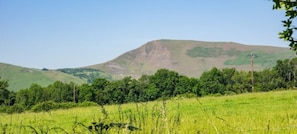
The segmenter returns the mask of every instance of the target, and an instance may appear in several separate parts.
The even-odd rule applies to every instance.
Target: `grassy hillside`
[[[4,79],[9,80],[9,85],[8,89],[11,90],[16,91],[25,88],[30,87],[31,83],[36,83],[42,85],[42,86],[46,86],[56,81],[69,82],[73,82],[79,84],[81,84],[87,82],[77,77],[64,73],[58,71],[50,70],[45,71],[37,69],[27,68],[12,65],[1,63],[0,64],[0,76]]]
[[[28,112],[20,114],[0,114],[1,118],[0,123],[0,132],[5,130],[8,133],[29,133],[34,130],[38,132],[61,133],[65,132],[70,133],[92,133],[88,130],[88,126],[92,126],[92,122],[111,123],[115,122],[120,123],[131,123],[130,125],[141,128],[141,130],[131,132],[135,134],[152,133],[183,133],[187,134],[200,133],[252,133],[256,134],[269,133],[297,133],[296,125],[297,121],[297,112],[296,110],[297,90],[289,90],[287,91],[282,91],[248,94],[244,94],[232,96],[193,98],[189,98],[177,97],[167,101],[157,101],[145,103],[138,103],[119,105],[111,105],[105,106],[103,110],[99,107],[77,108],[66,110],[59,110],[48,112],[36,113]],[[111,128],[108,132],[113,133],[129,133],[128,129]]]
[[[82,79],[88,82],[88,83],[92,83],[93,80],[99,78],[103,78],[108,80],[112,80],[112,76],[102,71],[96,69],[88,68],[65,68],[61,69],[57,69],[57,71],[58,71],[72,75],[80,78],[81,79]]]
[[[123,54],[113,60],[105,63],[89,66],[90,68],[99,69],[110,74],[115,78],[121,78],[125,76],[139,77],[143,74],[152,74],[161,68],[165,68],[176,71],[182,74],[192,77],[199,77],[204,71],[209,70],[213,67],[221,68],[234,67],[239,70],[250,70],[250,60],[249,55],[252,54],[256,55],[254,62],[255,71],[273,67],[278,59],[279,60],[296,57],[294,56],[296,55],[287,48],[266,46],[253,46],[230,42],[208,42],[185,40],[156,40],[147,43],[136,49]]]

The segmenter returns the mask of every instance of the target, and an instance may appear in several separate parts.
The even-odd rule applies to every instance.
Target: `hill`
[[[54,70],[42,70],[17,66],[12,65],[3,63],[0,63],[0,75],[2,79],[4,79],[8,80],[9,84],[9,85],[8,89],[14,91],[20,90],[21,89],[30,87],[31,83],[36,83],[42,86],[46,86],[53,83],[53,82],[58,81],[67,82],[67,83],[72,81],[73,82],[79,84],[85,83],[86,81],[74,76]]]
[[[231,42],[209,42],[186,40],[154,40],[156,41],[151,41],[134,50],[127,52],[112,60],[107,62],[90,66],[79,68],[66,68],[54,70],[43,70],[21,67],[3,63],[0,63],[0,76],[4,79],[9,80],[9,89],[15,91],[20,89],[29,87],[32,83],[36,83],[45,86],[56,81],[68,82],[72,81],[78,84],[89,82],[90,83],[94,79],[99,77],[111,80],[114,79],[119,79],[127,76],[131,76],[134,78],[138,78],[144,74],[152,74],[161,68],[165,68],[176,71],[180,74],[186,75],[190,77],[198,77],[205,71],[209,70],[213,67],[222,68],[229,68],[233,67],[239,70],[250,70],[250,54],[257,55],[254,59],[254,66],[255,70],[260,70],[273,67],[278,59],[279,60],[295,57],[295,53],[290,51],[289,48],[266,46],[257,46],[247,45]]]
[[[165,68],[179,72],[181,74],[193,77],[199,77],[204,71],[209,70],[213,67],[222,68],[229,68],[233,67],[239,70],[250,70],[251,67],[249,54],[253,54],[257,56],[254,59],[254,66],[255,70],[260,70],[273,67],[278,59],[294,58],[296,55],[287,48],[267,46],[259,46],[247,45],[231,42],[209,42],[186,40],[154,40],[156,41],[151,41],[134,50],[127,52],[112,60],[105,63],[88,66],[88,68],[98,69],[110,74],[116,79],[125,77],[126,76],[130,76],[137,78],[144,74],[152,74],[161,68]]]

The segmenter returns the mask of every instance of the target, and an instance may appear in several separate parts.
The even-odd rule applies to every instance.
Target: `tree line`
[[[0,79],[0,108],[4,109],[9,107],[18,106],[25,110],[32,109],[35,105],[46,102],[63,103],[73,103],[94,102],[101,105],[110,104],[121,104],[131,102],[141,102],[152,101],[158,99],[164,99],[179,96],[196,96],[200,97],[210,95],[220,96],[221,95],[229,95],[252,92],[251,76],[252,72],[250,71],[239,71],[234,68],[227,68],[219,69],[215,67],[210,70],[203,72],[200,78],[190,78],[168,69],[159,69],[154,75],[143,75],[138,79],[134,79],[131,77],[124,77],[123,79],[111,81],[103,78],[98,78],[89,83],[78,85],[72,82],[68,83],[57,81],[45,87],[43,87],[37,84],[33,84],[28,88],[15,92],[7,90],[8,82]],[[254,75],[254,89],[256,92],[295,88],[297,77],[297,58],[292,59],[278,60],[273,68],[253,72]],[[5,111],[0,109],[1,112]]]

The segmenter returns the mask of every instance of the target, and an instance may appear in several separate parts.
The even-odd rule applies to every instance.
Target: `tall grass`
[[[214,97],[192,98],[181,98],[142,103],[134,103],[119,105],[96,106],[84,108],[76,108],[65,110],[59,110],[48,112],[35,113],[29,112],[18,114],[0,114],[0,133],[91,133],[133,133],[137,134],[158,133],[170,134],[179,133],[183,134],[187,133],[191,134],[196,133],[297,133],[297,91],[292,90],[288,91],[279,91],[263,93],[245,94],[230,96]],[[98,129],[100,125],[108,125],[109,128],[99,131],[94,130],[96,124]],[[135,126],[135,129],[130,129]]]

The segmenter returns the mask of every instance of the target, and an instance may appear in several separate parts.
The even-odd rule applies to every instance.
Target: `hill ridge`
[[[223,68],[230,67],[234,67],[240,70],[250,70],[249,60],[246,56],[250,53],[254,53],[260,56],[260,58],[255,60],[255,70],[260,70],[266,68],[271,68],[275,63],[279,59],[291,58],[296,55],[288,49],[290,48],[271,46],[263,46],[247,45],[234,42],[213,42],[189,40],[179,40],[162,39],[150,41],[137,48],[122,54],[116,58],[107,62],[88,66],[90,68],[99,69],[111,74],[115,78],[122,78],[126,76],[131,76],[138,79],[143,74],[153,74],[157,69],[164,68],[170,69],[191,77],[199,77],[203,71],[208,70],[213,67]]]

